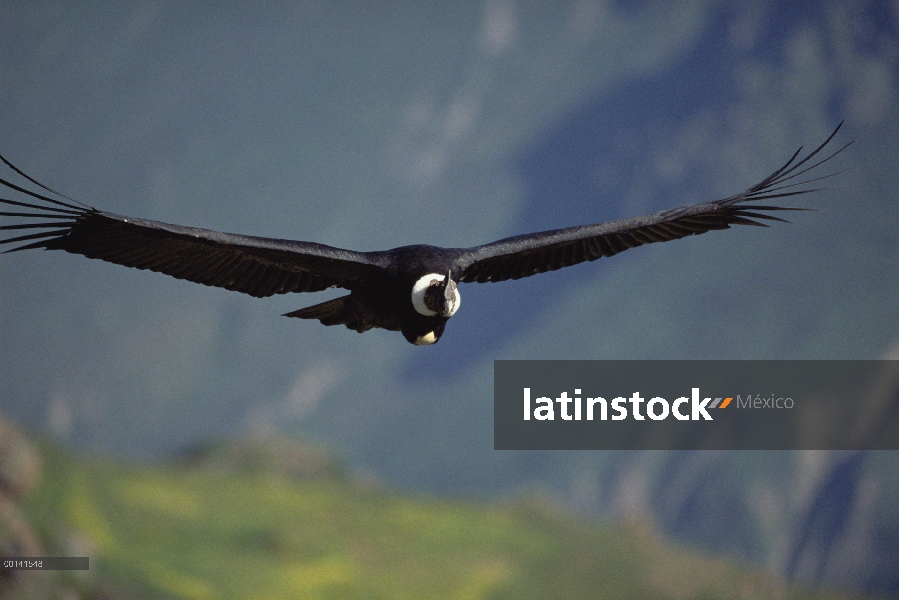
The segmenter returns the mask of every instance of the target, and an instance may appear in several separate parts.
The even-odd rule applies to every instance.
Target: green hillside
[[[46,544],[58,552],[90,554],[92,571],[64,573],[60,580],[88,597],[181,598],[185,599],[342,598],[478,599],[483,598],[798,598],[837,597],[788,589],[768,575],[661,542],[644,527],[602,530],[534,500],[498,505],[474,501],[406,495],[345,476],[325,455],[297,448],[285,453],[281,442],[272,453],[267,446],[229,446],[172,466],[136,466],[92,458],[79,458],[45,449],[42,481],[26,502],[25,512]]]

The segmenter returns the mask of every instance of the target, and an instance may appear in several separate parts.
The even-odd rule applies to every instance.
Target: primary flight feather
[[[317,320],[326,325],[343,325],[360,333],[376,327],[400,332],[414,345],[432,344],[439,340],[449,319],[461,304],[457,283],[490,282],[517,279],[609,256],[640,245],[668,241],[736,225],[766,226],[757,220],[784,221],[770,212],[805,209],[754,203],[815,192],[802,186],[834,175],[800,178],[846,149],[852,141],[822,159],[818,156],[840,129],[842,122],[819,147],[800,159],[801,147],[782,167],[748,190],[727,198],[622,220],[515,236],[472,248],[445,248],[423,245],[404,246],[385,251],[357,252],[310,242],[281,240],[219,232],[117,215],[81,204],[37,182],[0,156],[8,167],[49,194],[34,192],[1,178],[1,185],[30,197],[29,202],[0,198],[0,203],[15,207],[15,211],[0,212],[0,217],[16,217],[27,221],[0,226],[0,230],[37,230],[1,240],[0,245],[21,243],[5,252],[35,249],[61,250],[139,269],[147,269],[185,280],[262,297],[293,292],[314,292],[337,286],[351,291],[349,295],[289,313],[285,316]]]

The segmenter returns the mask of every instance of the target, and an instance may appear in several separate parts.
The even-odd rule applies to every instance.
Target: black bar
[[[0,561],[0,569],[7,570],[89,570],[89,557],[3,557]]]

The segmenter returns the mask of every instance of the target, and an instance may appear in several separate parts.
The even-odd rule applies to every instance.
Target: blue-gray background
[[[168,455],[199,439],[265,430],[311,437],[335,449],[353,466],[399,486],[442,493],[501,497],[537,489],[586,514],[650,520],[669,533],[750,556],[775,570],[844,585],[899,591],[899,508],[893,500],[899,476],[892,454],[849,459],[829,454],[496,453],[492,449],[492,360],[500,358],[880,358],[899,343],[899,203],[895,191],[899,176],[899,5],[895,2],[612,2],[581,0],[524,3],[493,0],[485,2],[303,2],[263,4],[0,2],[0,152],[52,188],[107,211],[232,232],[307,240],[367,251],[418,242],[467,247],[522,232],[607,220],[728,195],[752,184],[781,164],[800,144],[817,144],[845,117],[838,141],[859,140],[832,168],[859,167],[833,183],[841,187],[798,200],[820,212],[794,214],[792,225],[734,230],[630,251],[621,256],[518,282],[461,287],[462,306],[436,347],[413,348],[394,332],[360,334],[278,316],[337,294],[256,299],[68,255],[34,252],[3,256],[0,265],[0,411],[74,447],[149,459]],[[843,493],[828,501],[832,480]]]

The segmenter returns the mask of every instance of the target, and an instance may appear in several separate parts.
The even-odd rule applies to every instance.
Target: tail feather
[[[327,326],[342,325],[361,333],[369,330],[376,326],[356,302],[352,298],[350,294],[339,298],[284,314],[287,317],[306,319],[315,319]]]

